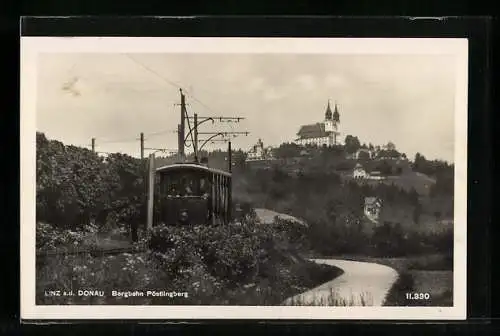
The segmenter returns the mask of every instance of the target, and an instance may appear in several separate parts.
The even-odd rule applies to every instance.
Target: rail
[[[72,250],[49,251],[37,252],[36,255],[37,258],[42,258],[54,256],[80,255],[89,254],[93,256],[113,255],[125,253],[138,253],[145,252],[146,248],[130,247],[121,248],[99,249]]]

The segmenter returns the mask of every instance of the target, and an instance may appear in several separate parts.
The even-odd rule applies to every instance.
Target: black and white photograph
[[[465,318],[466,283],[467,127],[467,39],[408,39],[134,38],[61,38],[27,37],[21,40],[21,295],[23,315],[30,318],[275,318],[330,319]]]

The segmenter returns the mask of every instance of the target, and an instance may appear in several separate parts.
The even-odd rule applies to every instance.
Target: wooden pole
[[[198,116],[196,112],[194,115],[194,144],[193,142],[194,156],[195,162],[198,163]]]
[[[185,134],[185,112],[186,114],[185,96],[182,91],[182,89],[180,89],[181,99],[181,113],[180,117],[181,117],[179,129],[179,141],[180,139],[179,148],[179,153],[182,159],[183,157],[184,159],[185,151],[185,146],[184,142]]]
[[[140,149],[141,159],[144,159],[144,133],[141,132],[140,135]]]
[[[229,140],[228,143],[228,166],[229,164],[228,170],[231,174],[232,170],[232,155],[231,140]]]
[[[179,163],[182,159],[182,154],[183,150],[182,149],[184,145],[183,144],[183,139],[180,138],[183,136],[181,130],[181,126],[182,125],[178,124],[178,152],[177,154]]]
[[[149,155],[149,168],[148,191],[148,201],[147,224],[147,230],[149,231],[152,229],[153,225],[153,221],[154,199],[154,193],[155,171],[155,157],[154,153],[153,153]]]

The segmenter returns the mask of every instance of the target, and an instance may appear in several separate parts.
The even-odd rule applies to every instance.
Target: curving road
[[[374,263],[332,259],[311,259],[317,263],[331,265],[341,269],[345,272],[338,277],[306,292],[295,296],[286,300],[283,304],[288,305],[340,306],[382,306],[389,291],[398,277],[398,273],[392,268],[387,266]],[[275,216],[290,220],[294,220],[307,226],[307,224],[296,218],[267,209],[254,209],[257,216],[260,220],[262,224],[268,224],[273,222]]]
[[[303,305],[326,306],[382,306],[390,289],[398,277],[398,273],[393,269],[387,266],[373,263],[346,260],[326,259],[313,259],[316,263],[331,265],[341,269],[345,272],[338,277],[330,281],[308,291],[290,298],[283,303],[285,305]]]

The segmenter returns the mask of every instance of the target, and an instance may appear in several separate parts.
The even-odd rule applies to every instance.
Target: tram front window
[[[168,191],[168,196],[175,197],[183,197],[187,196],[202,197],[208,197],[210,190],[208,181],[206,178],[198,176],[197,174],[188,174],[184,174],[176,176],[172,176],[170,180]]]

